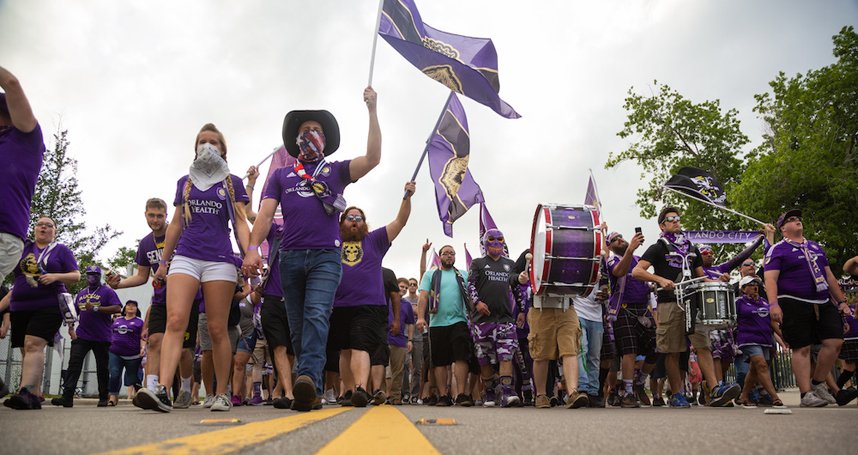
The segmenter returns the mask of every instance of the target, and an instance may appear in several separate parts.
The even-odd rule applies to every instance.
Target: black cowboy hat
[[[334,153],[338,149],[340,142],[340,135],[338,123],[333,115],[328,110],[293,110],[286,114],[283,125],[282,136],[284,145],[288,153],[292,156],[298,158],[299,150],[296,140],[300,126],[307,121],[317,121],[322,127],[325,138],[324,156],[328,156]]]

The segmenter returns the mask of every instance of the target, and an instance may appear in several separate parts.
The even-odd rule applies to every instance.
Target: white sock
[[[159,376],[157,375],[147,375],[146,378],[146,387],[151,390],[155,391],[159,381]]]
[[[181,384],[180,391],[185,391],[190,392],[191,390],[191,384],[193,377],[190,377],[186,378],[182,378],[181,380]]]

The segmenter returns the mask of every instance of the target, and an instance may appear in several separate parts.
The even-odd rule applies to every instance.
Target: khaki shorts
[[[529,348],[533,360],[555,360],[562,357],[578,355],[580,350],[580,342],[581,330],[577,314],[571,306],[568,310],[550,308],[546,309],[532,308],[528,314],[528,323],[530,327],[530,332],[528,336]]]
[[[711,329],[700,324],[695,324],[695,332],[689,336],[686,336],[685,319],[685,313],[676,302],[658,303],[657,309],[656,348],[659,353],[676,353],[688,351],[688,340],[697,351],[710,349],[710,341],[709,336]]]
[[[268,359],[268,349],[267,344],[265,339],[258,339],[254,349],[249,360],[249,364],[263,366]]]

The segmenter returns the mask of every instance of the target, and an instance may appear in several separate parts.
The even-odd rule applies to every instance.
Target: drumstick
[[[706,279],[706,277],[700,277],[688,280],[677,283],[674,284],[678,285],[684,285],[692,283],[698,281]],[[656,291],[661,291],[665,288],[656,288]]]

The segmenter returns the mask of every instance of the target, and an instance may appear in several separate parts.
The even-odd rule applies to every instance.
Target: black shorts
[[[351,307],[334,307],[331,315],[327,349],[332,350],[352,349],[364,351],[372,354],[382,345],[387,346],[387,332],[388,310],[386,305],[362,305]]]
[[[326,361],[324,371],[329,372],[339,373],[339,357],[340,351],[336,350],[326,350]]]
[[[858,361],[858,339],[852,339],[848,340],[845,340],[841,348],[839,355],[840,359],[853,362]]]
[[[613,331],[618,351],[620,355],[631,354],[650,356],[655,350],[655,322],[651,313],[645,309],[627,309],[625,308],[620,310],[616,320],[613,324]],[[641,322],[640,318],[645,318],[648,323],[649,327],[645,327]]]
[[[448,326],[430,327],[431,362],[433,367],[447,366],[456,361],[469,361],[471,356],[471,341],[466,322],[461,322]]]
[[[389,365],[390,351],[389,345],[384,344],[378,346],[374,351],[370,353],[371,366],[376,366],[380,365],[385,367]]]
[[[38,337],[46,340],[49,346],[54,346],[54,336],[62,325],[63,319],[58,306],[32,311],[13,311],[10,313],[11,333],[11,342],[13,348],[20,348],[24,347],[25,336],[28,335]]]
[[[166,329],[167,310],[165,305],[151,305],[149,311],[148,332],[150,335],[160,333],[165,333]],[[183,339],[183,348],[188,349],[194,349],[196,346],[196,342],[198,330],[199,314],[199,307],[196,300],[192,305],[188,323]]]
[[[781,326],[784,340],[793,350],[818,343],[825,339],[843,339],[843,323],[842,318],[837,308],[829,303],[819,305],[779,296],[778,302],[783,312],[783,322]],[[814,307],[818,308],[818,319],[815,311]]]
[[[616,353],[615,344],[612,340],[612,330],[613,330],[611,325],[605,325],[604,327],[602,344],[600,356],[600,361],[613,361],[616,357]]]
[[[288,354],[294,354],[293,346],[291,340],[291,335],[284,300],[280,297],[272,296],[266,294],[261,305],[260,314],[263,332],[267,344],[273,355],[273,348],[280,346],[285,346]]]

